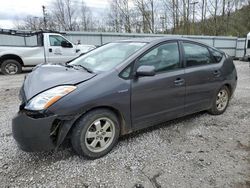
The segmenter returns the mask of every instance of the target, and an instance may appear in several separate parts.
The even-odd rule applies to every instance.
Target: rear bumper
[[[56,146],[51,136],[50,136],[53,123],[57,117],[56,115],[48,117],[41,118],[35,119],[26,115],[26,114],[22,113],[18,113],[14,119],[12,121],[12,128],[13,136],[17,143],[19,147],[23,150],[28,152],[43,151],[49,151],[55,148]]]

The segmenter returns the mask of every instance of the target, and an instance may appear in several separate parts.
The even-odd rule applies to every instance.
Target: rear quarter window
[[[223,53],[215,49],[211,48],[209,48],[210,51],[215,60],[216,63],[218,63],[222,60],[223,56]]]

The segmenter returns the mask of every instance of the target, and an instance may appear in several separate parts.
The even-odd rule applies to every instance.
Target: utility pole
[[[195,5],[199,3],[196,1],[197,2],[193,2],[189,4],[193,5],[193,25],[195,20],[195,18],[194,20],[195,16]]]
[[[42,8],[43,12],[43,19],[44,25],[44,29],[47,29],[47,23],[46,14],[47,16],[46,12],[46,8],[43,4]]]

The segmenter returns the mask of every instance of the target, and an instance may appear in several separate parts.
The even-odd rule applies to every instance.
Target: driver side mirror
[[[61,44],[62,47],[67,48],[72,48],[74,46],[72,44],[66,41],[62,41]]]
[[[155,69],[155,68],[156,67],[147,65],[143,65],[139,67],[138,68],[136,71],[136,76],[154,76],[156,74]]]

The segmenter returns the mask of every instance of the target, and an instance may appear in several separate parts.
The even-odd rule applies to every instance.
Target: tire
[[[22,72],[22,67],[20,63],[21,62],[16,61],[18,60],[10,59],[6,59],[8,60],[4,60],[1,65],[1,72],[6,75],[11,75],[18,74]]]
[[[227,86],[223,86],[217,93],[213,100],[212,106],[211,109],[208,110],[209,113],[213,115],[218,115],[223,114],[226,110],[228,106],[230,98],[231,95],[229,90]],[[224,97],[222,96],[225,95]]]
[[[76,123],[73,129],[71,136],[71,140],[72,146],[76,153],[89,159],[94,159],[99,158],[105,155],[111,151],[113,147],[117,144],[120,133],[120,129],[119,122],[116,115],[112,111],[105,109],[98,109],[89,112],[79,119]]]

